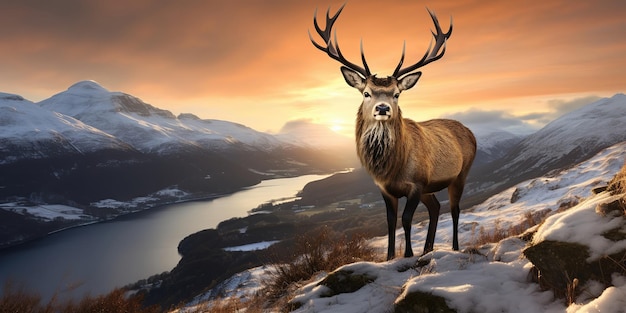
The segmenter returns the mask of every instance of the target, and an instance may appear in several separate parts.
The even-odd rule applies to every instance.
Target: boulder
[[[570,210],[552,216],[539,228],[531,246],[522,252],[535,267],[531,272],[532,278],[544,288],[552,290],[556,296],[566,298],[571,302],[580,294],[584,285],[591,280],[601,283],[606,287],[610,287],[615,275],[626,276],[626,205],[626,164],[606,188],[596,188],[593,195]]]

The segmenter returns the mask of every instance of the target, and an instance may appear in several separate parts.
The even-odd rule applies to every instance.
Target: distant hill
[[[469,193],[477,193],[483,191],[495,192],[503,190],[515,184],[525,180],[546,174],[551,171],[570,167],[591,157],[601,150],[626,140],[626,131],[622,128],[626,123],[626,94],[617,94],[610,98],[605,98],[568,113],[554,120],[538,131],[528,136],[509,148],[500,158],[485,164],[478,164],[472,169],[466,189]]]

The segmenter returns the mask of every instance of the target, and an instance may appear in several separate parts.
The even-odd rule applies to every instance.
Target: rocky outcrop
[[[600,283],[607,287],[612,286],[616,274],[626,275],[626,164],[610,183],[607,188],[596,189],[597,194],[591,197],[571,210],[553,216],[539,229],[532,246],[525,249],[523,253],[534,265],[532,276],[543,288],[552,290],[556,296],[564,298],[570,303],[579,296],[588,282],[592,281]],[[571,237],[562,234],[556,235],[545,228],[549,228],[556,224],[561,228],[570,229],[574,232],[579,229],[590,237],[586,240],[574,240],[575,234]]]

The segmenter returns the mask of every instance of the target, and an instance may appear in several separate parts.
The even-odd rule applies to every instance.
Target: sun
[[[343,127],[342,125],[337,123],[333,123],[332,125],[331,123],[330,129],[335,132],[337,133],[341,133],[342,129],[343,131]]]

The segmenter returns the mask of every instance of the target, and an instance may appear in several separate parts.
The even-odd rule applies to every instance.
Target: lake
[[[52,234],[44,238],[9,249],[0,252],[0,282],[4,283],[8,281],[40,294],[45,301],[56,294],[61,299],[82,297],[87,294],[94,295],[104,294],[113,289],[162,272],[171,270],[180,259],[177,250],[178,243],[185,237],[200,230],[216,227],[219,222],[235,217],[246,217],[248,211],[266,202],[287,197],[293,197],[309,182],[325,178],[330,175],[306,175],[297,177],[266,180],[257,185],[232,194],[210,200],[188,202],[164,206],[124,216],[111,221],[74,228]]]

